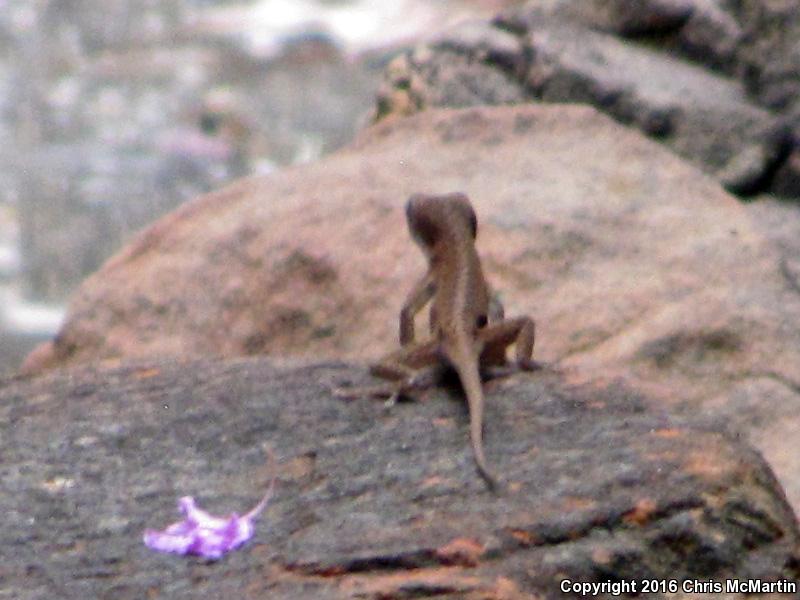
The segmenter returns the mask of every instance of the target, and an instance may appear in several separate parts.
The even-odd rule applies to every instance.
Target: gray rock
[[[564,0],[555,12],[560,15],[575,18],[595,28],[614,32],[624,36],[659,35],[674,31],[683,26],[693,13],[694,5],[692,0],[643,0],[637,3],[634,9],[627,0],[590,0],[576,3]]]
[[[79,369],[29,381],[8,379],[0,383],[0,452],[4,456],[0,490],[0,555],[3,565],[3,593],[20,600],[106,598],[377,598],[433,595],[446,598],[560,598],[559,581],[595,582],[740,578],[799,583],[798,524],[773,474],[758,454],[734,437],[694,426],[648,406],[644,399],[618,385],[569,386],[555,373],[522,374],[487,384],[486,451],[508,487],[499,494],[490,493],[473,469],[465,409],[459,391],[427,393],[423,402],[398,404],[390,411],[374,400],[345,401],[332,398],[330,385],[365,382],[365,371],[335,364],[279,369],[262,360],[140,363],[113,369]],[[262,495],[273,474],[264,454],[271,447],[278,459],[277,494],[257,522],[254,539],[218,562],[154,554],[141,544],[144,528],[160,528],[176,520],[175,500],[193,494],[202,508],[221,515],[250,506]]]
[[[772,181],[772,190],[775,194],[786,197],[796,197],[800,196],[800,141],[797,137],[793,136],[790,152],[786,159],[777,168]]]
[[[786,108],[796,103],[800,97],[800,0],[786,0],[765,2],[760,0],[743,0],[734,4],[744,31],[744,38],[739,52],[744,78],[750,90],[764,105],[775,108]]]
[[[597,31],[609,33],[625,38],[647,42],[651,47],[690,58],[700,64],[732,74],[738,73],[739,59],[737,52],[745,34],[738,14],[728,2],[717,0],[646,0],[636,3],[635,7],[623,0],[589,0],[578,2],[567,0],[549,0],[542,3],[531,3],[501,11],[495,19],[496,23],[520,34],[530,31],[553,19],[570,22]]]
[[[436,37],[431,44],[434,48],[453,51],[454,53],[468,56],[473,60],[490,63],[501,67],[513,74],[520,75],[524,73],[523,46],[521,41],[516,35],[493,26],[490,22],[479,20],[472,20],[461,24]]]
[[[794,0],[772,6],[716,0],[647,0],[632,8],[629,2],[594,0],[579,3],[566,0],[551,0],[518,6],[501,12],[485,27],[472,23],[466,33],[457,37],[457,43],[439,44],[433,41],[415,51],[416,60],[397,61],[394,75],[398,80],[415,82],[412,102],[388,80],[382,90],[378,118],[393,113],[407,114],[426,107],[508,103],[506,96],[499,103],[493,89],[475,85],[456,86],[462,93],[453,93],[453,82],[490,81],[491,61],[486,61],[487,47],[502,47],[503,82],[493,81],[501,90],[520,89],[514,101],[586,102],[657,138],[722,182],[730,191],[746,196],[770,189],[791,197],[800,195],[792,162],[786,162],[800,133],[799,111],[790,110],[798,93],[800,45],[796,45],[800,4]],[[523,41],[516,55],[511,35]],[[469,101],[465,103],[463,89],[470,89]],[[520,64],[526,70],[520,77]]]
[[[730,11],[724,9],[718,0],[691,0],[692,8],[691,14],[676,34],[674,47],[684,55],[699,63],[721,71],[729,75],[737,75],[739,71],[739,58],[737,53],[744,36],[742,25]]]
[[[710,73],[701,68],[651,50],[620,41],[612,36],[580,29],[571,24],[554,24],[530,32],[527,45],[533,57],[526,80],[538,97],[547,102],[584,102],[598,106],[622,122],[634,124],[647,133],[658,136],[680,154],[713,173],[736,168],[728,163],[743,161],[739,154],[748,146],[758,147],[758,153],[748,152],[748,166],[758,174],[766,172],[772,165],[768,160],[779,154],[780,137],[772,135],[777,126],[776,118],[748,101],[739,83]]]
[[[486,104],[501,105],[516,104],[531,100],[532,96],[518,76],[525,68],[519,41],[513,36],[500,30],[470,25],[443,36],[436,41],[433,49],[421,47],[408,54],[402,54],[393,60],[385,72],[382,84],[378,91],[375,118],[379,119],[389,114],[411,114],[427,107],[448,106],[462,108]]]

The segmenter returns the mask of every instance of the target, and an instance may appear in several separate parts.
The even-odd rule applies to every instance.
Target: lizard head
[[[467,196],[459,192],[442,195],[413,194],[406,203],[406,213],[409,229],[413,238],[423,249],[430,249],[441,239],[466,234],[473,239],[477,236],[477,218],[474,210]]]

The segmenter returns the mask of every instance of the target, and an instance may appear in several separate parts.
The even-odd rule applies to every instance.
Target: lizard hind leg
[[[483,344],[482,365],[491,366],[498,366],[504,363],[506,347],[515,343],[515,359],[516,367],[523,370],[538,370],[542,365],[532,359],[535,337],[535,322],[528,317],[524,316],[505,320],[491,324],[479,331],[478,337]]]
[[[353,388],[339,388],[333,391],[337,397],[348,399],[370,397],[386,399],[388,406],[396,403],[401,397],[412,398],[411,392],[435,386],[440,379],[445,367],[437,351],[438,344],[432,340],[427,342],[413,342],[390,354],[370,367],[370,374],[386,381],[372,386]]]

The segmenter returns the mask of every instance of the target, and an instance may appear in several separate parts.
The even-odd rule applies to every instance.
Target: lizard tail
[[[495,490],[499,484],[497,478],[487,465],[483,447],[483,416],[484,398],[480,376],[477,365],[477,357],[471,357],[465,360],[453,361],[456,366],[456,370],[458,374],[467,399],[470,418],[470,436],[475,460],[478,472],[491,490]]]
[[[257,505],[252,508],[244,517],[246,520],[251,520],[258,516],[267,505],[271,498],[274,492],[276,480],[278,474],[275,455],[271,448],[267,448],[267,452],[269,459],[270,469],[272,472],[272,478],[268,489]]]

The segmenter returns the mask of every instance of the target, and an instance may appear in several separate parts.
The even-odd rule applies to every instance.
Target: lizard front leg
[[[438,343],[434,340],[423,342],[410,343],[390,354],[374,365],[370,369],[371,374],[393,382],[393,391],[389,398],[388,403],[394,403],[400,396],[407,395],[409,391],[431,387],[435,385],[445,367],[440,355]]]
[[[401,345],[405,346],[414,342],[415,338],[415,325],[414,320],[416,316],[420,311],[430,300],[433,296],[436,288],[433,273],[429,270],[423,278],[418,281],[406,298],[401,309],[399,319],[399,336]]]

